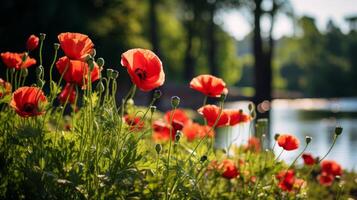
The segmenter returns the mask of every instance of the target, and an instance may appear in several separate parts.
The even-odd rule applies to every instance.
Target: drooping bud
[[[274,136],[275,141],[277,141],[280,135],[279,133],[276,133]]]
[[[89,68],[91,72],[94,68],[94,58],[92,56],[88,55],[86,58],[86,61],[89,67]]]
[[[337,136],[341,134],[342,134],[343,128],[339,126],[338,125],[335,129],[335,133]]]
[[[119,75],[119,72],[115,70],[113,70],[112,77],[113,79],[117,79]]]
[[[25,62],[28,57],[28,53],[24,53],[22,57],[22,62]]]
[[[98,58],[97,61],[97,63],[99,67],[103,67],[105,63],[105,62],[103,58]]]
[[[54,49],[57,50],[60,48],[60,44],[58,43],[54,43]]]
[[[38,34],[41,36],[39,37],[41,41],[45,40],[46,36],[46,35],[47,34],[43,33]]]
[[[200,162],[202,162],[202,163],[206,161],[207,160],[207,156],[205,155],[204,155],[200,158]]]
[[[114,70],[112,69],[107,69],[106,72],[106,74],[108,78],[112,78],[112,75]]]
[[[249,103],[248,106],[249,111],[252,112],[255,107],[253,103]]]
[[[155,90],[153,96],[154,99],[159,99],[161,97],[162,93],[160,90]]]
[[[227,94],[226,93],[222,93],[220,97],[220,101],[223,102],[224,102],[227,96]]]
[[[150,106],[150,109],[152,115],[156,110],[158,108],[155,106]]]
[[[96,90],[100,93],[102,93],[105,89],[105,87],[102,81],[99,81],[99,82],[96,87]]]
[[[44,72],[44,67],[41,65],[39,65],[36,69],[36,73],[37,77],[42,77],[42,76]]]
[[[155,145],[155,149],[158,155],[159,153],[160,155],[160,153],[162,149],[162,145],[161,144],[157,144]]]
[[[27,39],[26,46],[27,50],[30,51],[31,51],[37,48],[39,43],[39,38],[37,36],[33,35],[32,35]]]
[[[311,142],[312,138],[311,136],[306,136],[305,138],[306,144],[309,144]]]
[[[175,96],[171,97],[171,105],[173,108],[177,108],[180,102],[180,98],[178,96]]]

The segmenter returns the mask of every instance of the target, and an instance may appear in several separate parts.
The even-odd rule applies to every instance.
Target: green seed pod
[[[342,134],[343,128],[339,126],[338,125],[335,129],[335,134],[338,135]]]
[[[162,145],[161,144],[157,144],[155,145],[155,149],[158,155],[159,153],[160,155],[160,153],[162,149]]]
[[[204,155],[200,158],[200,162],[202,162],[202,163],[206,161],[208,159],[206,155]]]
[[[180,102],[180,98],[178,96],[175,96],[171,97],[171,104],[173,108],[177,108]]]
[[[150,106],[150,109],[152,115],[156,110],[158,108],[155,106]]]
[[[41,41],[45,40],[46,36],[46,35],[47,34],[43,33],[38,34],[41,36],[39,37]]]
[[[222,102],[225,101],[225,100],[227,96],[227,94],[223,93],[222,93],[220,97],[220,101]]]
[[[28,53],[24,53],[22,57],[22,62],[25,62],[26,61],[28,57]]]
[[[153,98],[155,99],[159,99],[161,97],[162,93],[160,90],[155,90],[154,93]]]
[[[114,70],[112,69],[107,69],[106,72],[106,74],[108,78],[112,78],[112,75]]]
[[[177,132],[176,130],[175,138],[175,142],[179,142],[180,138],[181,138],[182,132],[178,130]]]
[[[54,43],[54,49],[57,50],[60,48],[60,44],[58,43]]]
[[[255,108],[255,107],[253,103],[249,103],[248,106],[249,111],[252,112]]]
[[[306,144],[309,144],[311,142],[312,138],[313,137],[307,136],[305,138]]]
[[[276,133],[274,136],[275,141],[277,141],[280,135],[279,133]]]

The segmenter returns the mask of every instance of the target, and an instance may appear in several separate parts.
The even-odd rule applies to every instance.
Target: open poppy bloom
[[[221,110],[218,106],[214,105],[205,105],[197,110],[199,114],[203,115],[203,117],[207,120],[207,124],[210,126],[220,127],[229,125],[229,117],[227,113]],[[217,124],[216,122],[217,120]]]
[[[4,52],[6,53],[1,53],[1,57],[4,64],[9,68],[14,68],[17,70],[21,69],[22,68],[27,68],[35,64],[36,64],[36,60],[25,55],[25,53],[20,53]],[[24,56],[25,56],[27,57],[25,59]],[[23,60],[24,58],[24,62]]]
[[[62,33],[58,35],[58,39],[61,47],[67,57],[73,60],[80,60],[84,61],[87,56],[93,53],[94,47],[94,45],[89,37],[86,35],[78,33],[74,33],[66,32],[67,33]]]
[[[227,179],[231,179],[236,178],[239,174],[238,169],[235,164],[234,161],[228,159],[224,159],[221,164],[218,165],[218,169],[222,171],[222,172],[221,176]]]
[[[126,68],[129,75],[133,83],[141,90],[146,92],[163,85],[165,79],[165,75],[163,69],[161,61],[152,51],[144,49],[136,48],[137,49],[132,49],[125,52],[121,55],[121,62],[122,66]]]
[[[284,170],[280,172],[275,177],[279,180],[278,187],[284,191],[291,191],[293,188],[295,180],[295,174],[293,170],[287,170],[289,171]]]
[[[39,43],[39,38],[37,36],[33,35],[31,35],[28,39],[26,43],[27,50],[31,51],[37,48]]]
[[[249,150],[255,152],[260,152],[261,148],[261,144],[259,138],[253,136],[248,139],[248,143],[246,147],[246,150]]]
[[[279,136],[277,142],[278,140],[278,145],[284,149],[285,150],[289,151],[297,149],[299,146],[299,141],[295,136],[288,134],[284,134]]]
[[[61,57],[56,63],[56,66],[60,74],[64,74],[63,77],[64,80],[69,83],[76,84],[85,88],[86,84],[88,83],[88,79],[89,67],[87,63],[79,60],[70,60],[68,57],[64,56],[65,57]],[[94,67],[92,71],[91,72],[91,82],[93,82],[99,79],[100,75],[100,70],[97,64],[94,61]]]
[[[182,130],[183,133],[186,137],[188,141],[192,141],[197,138],[202,138],[206,136],[208,137],[212,137],[214,136],[214,132],[211,127],[207,126],[203,126],[197,123],[191,123],[185,125]]]
[[[11,93],[12,87],[10,83],[5,81],[4,80],[0,78],[0,99],[1,99],[7,95],[9,95]]]
[[[251,117],[243,112],[242,110],[237,110],[229,109],[224,111],[229,115],[229,125],[232,126],[233,126],[237,124],[249,122],[251,119]]]
[[[322,172],[324,172],[328,174],[330,174],[334,176],[341,176],[342,174],[342,169],[341,165],[336,162],[332,160],[325,160],[321,162],[321,166]]]
[[[321,174],[317,176],[317,178],[320,184],[324,186],[331,186],[335,178],[332,174],[329,174],[325,172],[322,172]]]
[[[158,120],[154,122],[152,126],[154,131],[153,136],[154,141],[158,142],[162,141],[166,141],[170,140],[170,136],[173,141],[175,138],[175,132],[172,131],[170,135],[170,126],[170,125],[162,121]]]
[[[184,125],[189,123],[191,122],[190,118],[186,115],[185,111],[184,111],[180,109],[174,109],[176,110],[171,110],[166,112],[164,116],[164,119],[169,123],[171,119],[170,120],[172,113],[173,112],[174,112],[172,117],[172,121],[176,121],[180,122]]]
[[[141,120],[141,117],[137,116],[126,115],[125,114],[124,119],[126,123],[130,128],[131,131],[138,131],[143,129],[145,125],[144,121]]]
[[[303,160],[304,160],[304,164],[307,165],[311,165],[315,164],[315,160],[312,155],[308,153],[304,153],[302,156]]]
[[[22,117],[29,117],[41,115],[45,112],[43,108],[47,101],[46,97],[42,91],[42,90],[36,87],[21,87],[14,92],[13,95],[10,105],[16,112],[16,113]]]
[[[65,104],[67,101],[72,104],[76,103],[75,102],[76,94],[76,89],[75,89],[73,84],[67,83],[66,85],[60,94],[59,97],[58,97],[61,104]]]
[[[211,75],[199,75],[191,80],[190,84],[190,88],[191,88],[200,92],[207,96],[214,97],[220,97],[222,93],[228,94],[228,88],[227,90],[225,82],[221,79]]]

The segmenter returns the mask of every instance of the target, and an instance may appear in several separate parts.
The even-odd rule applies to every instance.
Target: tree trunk
[[[215,33],[215,26],[214,22],[215,8],[215,4],[213,3],[209,5],[209,15],[210,15],[208,27],[208,62],[210,70],[210,73],[215,76],[218,76],[218,71],[216,63],[216,52],[217,46],[216,48]]]

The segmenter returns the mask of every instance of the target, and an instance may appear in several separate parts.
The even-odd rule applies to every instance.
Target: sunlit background
[[[126,73],[120,65],[120,55],[129,48],[138,47],[151,49],[162,59],[166,76],[166,83],[161,89],[165,95],[158,106],[163,110],[168,109],[170,105],[168,99],[173,95],[181,96],[181,106],[196,109],[202,102],[202,96],[189,89],[188,82],[197,74],[208,73],[223,78],[229,86],[228,106],[246,108],[240,101],[247,100],[255,102],[260,112],[258,117],[268,117],[270,122],[270,139],[277,133],[291,133],[299,137],[303,143],[305,135],[311,135],[314,139],[308,150],[318,157],[325,154],[332,141],[333,128],[337,125],[343,126],[344,132],[329,157],[333,158],[349,169],[356,169],[357,163],[357,113],[357,0],[351,0],[163,0],[31,0],[1,0],[0,8],[0,52],[11,51],[19,52],[24,51],[26,38],[31,34],[46,33],[45,56],[45,68],[48,74],[48,66],[53,56],[53,45],[59,33],[68,31],[88,34],[95,43],[98,57],[103,57],[106,61],[105,67],[120,70],[119,87],[122,96],[128,90],[130,82]],[[151,95],[139,92],[135,101],[139,104],[147,104]],[[283,154],[282,158],[289,161],[296,154]],[[4,77],[4,67],[1,63],[0,77]],[[234,134],[242,134],[238,126]],[[32,69],[29,77],[35,77]],[[241,142],[248,138],[244,135]]]

